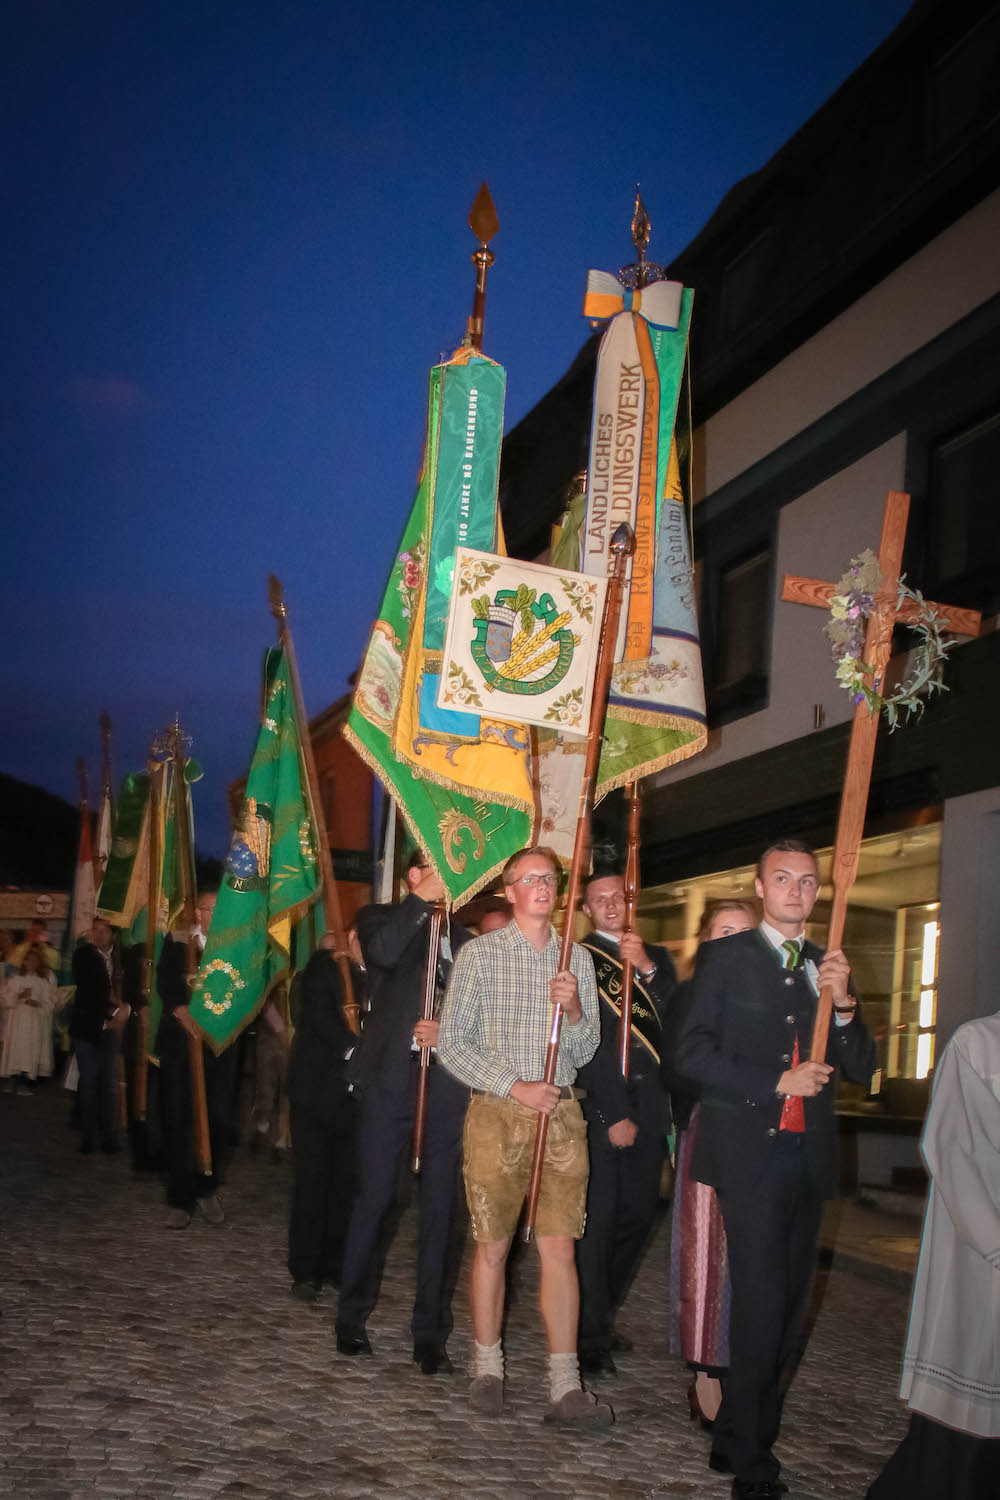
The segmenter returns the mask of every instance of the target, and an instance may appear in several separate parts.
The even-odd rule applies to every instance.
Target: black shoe
[[[364,1329],[336,1329],[336,1345],[339,1353],[351,1357],[363,1354],[371,1356],[373,1351]]]
[[[448,1374],[453,1373],[453,1366],[444,1346],[429,1342],[415,1342],[413,1352],[413,1361],[419,1365],[423,1375],[431,1375],[439,1373]]]
[[[778,1480],[741,1480],[734,1477],[731,1493],[733,1500],[777,1500],[780,1495],[787,1493],[788,1486]]]
[[[309,1280],[293,1281],[291,1289],[291,1295],[298,1300],[305,1302],[314,1302],[319,1294],[319,1288],[316,1282]]]
[[[597,1378],[603,1375],[612,1377],[617,1375],[617,1369],[611,1354],[609,1350],[586,1351],[579,1355],[579,1366],[581,1375]]]
[[[708,1467],[715,1472],[725,1474],[733,1474],[733,1466],[728,1455],[713,1449],[709,1454],[708,1463]]]

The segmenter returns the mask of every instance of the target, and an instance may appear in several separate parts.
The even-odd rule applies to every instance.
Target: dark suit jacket
[[[701,1086],[701,1114],[692,1165],[693,1178],[721,1189],[751,1189],[772,1158],[784,1101],[775,1091],[781,1074],[791,1065],[795,1036],[799,1038],[800,1061],[807,1060],[817,1000],[802,967],[789,973],[763,934],[754,929],[701,945],[692,984],[690,1009],[677,1042],[676,1067]],[[812,1176],[824,1196],[835,1196],[838,1188],[835,1074],[816,1098],[804,1100],[806,1147]],[[856,1082],[869,1081],[874,1064],[874,1046],[858,1012],[848,1026],[831,1025],[826,1060]],[[806,942],[802,956],[820,964],[823,951]]]
[[[116,1008],[112,995],[112,985],[104,959],[98,949],[89,942],[78,945],[72,956],[72,976],[76,988],[69,1025],[69,1033],[72,1038],[96,1042],[100,1040],[105,1022]]]
[[[643,1129],[666,1131],[669,1125],[668,1101],[660,1079],[659,1067],[646,1046],[633,1035],[630,1049],[628,1081],[623,1078],[618,1057],[618,1020],[602,999],[600,1005],[601,1040],[593,1059],[578,1072],[577,1084],[588,1091],[582,1103],[584,1114],[594,1127],[607,1128],[624,1119],[631,1119]],[[662,1028],[676,983],[675,969],[669,951],[657,945],[644,944],[658,971],[644,987],[654,1003]],[[618,945],[592,931],[583,941],[583,945],[620,958]]]
[[[313,953],[301,974],[297,988],[296,1027],[289,1060],[288,1090],[292,1108],[322,1119],[336,1118],[344,1106],[338,1095],[347,1087],[345,1054],[357,1045],[357,1040],[347,1025],[342,1012],[343,986],[337,962],[330,951],[319,949]]]
[[[370,905],[357,913],[358,934],[368,974],[370,1007],[361,1038],[351,1062],[351,1077],[361,1086],[371,1083],[392,1092],[405,1092],[409,1089],[412,1034],[420,1016],[431,906],[411,892],[401,903]],[[453,922],[449,933],[453,953],[472,936]],[[451,966],[440,964],[439,973]]]
[[[187,982],[187,937],[176,937],[168,933],[164,939],[156,970],[156,984],[162,1007],[161,1017],[156,1040],[157,1052],[167,1048],[186,1052],[188,1047],[187,1034],[173,1018],[173,1012],[179,1007],[190,1003],[191,989]]]

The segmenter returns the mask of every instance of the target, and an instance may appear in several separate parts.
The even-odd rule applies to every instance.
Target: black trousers
[[[982,1438],[948,1427],[913,1411],[907,1434],[867,1493],[867,1500],[939,1500],[946,1495],[949,1500],[1000,1500],[1000,1439]]]
[[[614,1320],[640,1262],[658,1206],[665,1147],[662,1131],[641,1126],[635,1142],[630,1148],[618,1149],[608,1143],[606,1127],[588,1123],[590,1174],[588,1185],[585,1233],[575,1246],[580,1289],[580,1314],[578,1344],[581,1353],[610,1352],[614,1334]]]
[[[289,1231],[288,1269],[294,1281],[329,1282],[339,1287],[342,1279],[343,1255],[355,1184],[356,1102],[342,1076],[332,1078],[322,1104],[290,1097],[290,1117],[294,1170]]]
[[[461,1145],[469,1092],[439,1066],[432,1067],[429,1083],[421,1170],[417,1179],[418,1243],[415,1298],[411,1322],[413,1341],[444,1345],[453,1325],[451,1303],[463,1249],[467,1219],[460,1188]],[[360,1103],[357,1191],[345,1244],[342,1287],[336,1323],[344,1329],[363,1329],[377,1301],[386,1252],[393,1228],[392,1214],[411,1147],[417,1068],[413,1065],[408,1093],[392,1093],[366,1085]]]
[[[231,1153],[233,1077],[236,1053],[233,1047],[217,1056],[202,1043],[205,1076],[212,1172],[209,1176],[200,1171],[195,1160],[193,1110],[188,1040],[179,1023],[170,1019],[168,1036],[164,1036],[169,1025],[165,1019],[160,1032],[160,1086],[164,1152],[167,1170],[167,1204],[192,1212],[198,1198],[212,1195],[222,1186],[226,1167]]]
[[[107,1026],[96,1040],[77,1038],[73,1043],[79,1072],[78,1091],[79,1116],[84,1145],[93,1148],[99,1144],[113,1146],[116,1135],[116,1108],[115,1089],[117,1066],[121,1040],[119,1031]]]
[[[713,1437],[713,1450],[728,1457],[737,1478],[748,1481],[776,1480],[781,1467],[771,1451],[780,1427],[782,1375],[795,1356],[813,1276],[823,1199],[809,1166],[804,1134],[778,1133],[772,1159],[754,1183],[717,1191],[727,1233],[731,1286],[730,1367]]]

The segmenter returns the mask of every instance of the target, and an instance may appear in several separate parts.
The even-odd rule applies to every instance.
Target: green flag
[[[119,928],[130,929],[148,899],[150,780],[148,772],[127,775],[123,781],[116,811],[109,855],[97,901],[97,915]]]
[[[193,990],[190,1009],[216,1052],[224,1050],[262,1007],[273,987],[289,973],[292,926],[318,898],[320,891],[315,832],[302,765],[300,737],[285,653],[273,648],[265,656],[265,706],[244,797],[206,945]]]
[[[528,733],[522,724],[491,719],[475,694],[459,693],[452,708],[439,708],[436,699],[442,669],[445,626],[453,586],[465,593],[477,580],[454,579],[456,548],[462,544],[493,553],[498,543],[497,486],[505,381],[501,366],[465,349],[431,371],[424,461],[417,492],[361,669],[345,736],[393,796],[414,839],[443,879],[449,903],[460,903],[492,880],[512,854],[530,842],[533,812]]]

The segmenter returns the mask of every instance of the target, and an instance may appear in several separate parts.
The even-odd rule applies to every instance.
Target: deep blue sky
[[[613,269],[630,257],[627,230],[637,178],[653,222],[652,258],[666,262],[692,238],[733,183],[763,164],[889,32],[908,8],[903,0],[764,0],[638,8],[580,2],[349,5],[313,0],[6,0],[0,78],[4,249],[0,287],[0,457],[3,493],[5,719],[0,769],[74,798],[74,758],[98,759],[97,713],[107,707],[116,722],[116,776],[141,764],[150,732],[180,710],[207,771],[196,805],[199,846],[220,854],[227,843],[224,785],[243,770],[255,730],[260,653],[273,636],[264,580],[272,568],[284,579],[310,712],[339,697],[364,645],[412,494],[421,449],[427,366],[459,344],[473,291],[467,209],[485,176],[502,220],[489,287],[486,351],[508,369],[508,427],[562,374],[587,332],[578,311],[587,267]]]

